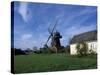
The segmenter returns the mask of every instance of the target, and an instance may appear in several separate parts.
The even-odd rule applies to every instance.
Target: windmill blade
[[[46,46],[48,42],[52,35],[50,35],[47,40],[46,42]]]
[[[48,30],[48,31],[51,35],[51,31],[50,28],[51,24],[50,23]]]
[[[48,27],[49,33],[53,33],[54,30],[57,25],[58,21],[58,19],[56,19],[56,21],[51,31],[50,32],[50,27],[49,29]],[[50,23],[50,26],[49,27],[52,25]]]
[[[56,20],[56,22],[51,32],[52,34],[54,30],[57,25],[58,20]]]
[[[52,33],[48,27],[48,31],[53,37]]]
[[[49,28],[48,29],[48,30],[50,34],[47,40],[45,45],[47,45],[48,41],[50,40],[51,36],[53,36]],[[51,24],[50,23],[50,25],[51,25]]]
[[[48,28],[50,35],[47,40],[46,42],[46,46],[48,42],[53,35],[54,30],[57,25],[58,20],[56,20],[56,22],[51,32]]]

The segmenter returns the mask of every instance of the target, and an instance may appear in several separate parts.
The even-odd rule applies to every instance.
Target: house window
[[[93,44],[91,44],[91,49],[93,49]]]
[[[91,45],[91,49],[95,49],[95,44],[93,42]]]
[[[90,48],[91,50],[92,48],[92,43]]]

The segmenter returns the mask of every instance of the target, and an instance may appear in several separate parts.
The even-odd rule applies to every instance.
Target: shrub
[[[76,47],[77,51],[77,55],[80,57],[87,55],[88,47],[87,43],[83,41],[82,41],[78,43]]]
[[[89,54],[94,55],[97,53],[91,49],[89,50]]]
[[[45,53],[51,53],[51,51],[49,47],[42,47],[44,48],[40,48],[41,53],[47,54]]]
[[[62,45],[58,51],[58,53],[65,53],[65,47],[63,46]]]

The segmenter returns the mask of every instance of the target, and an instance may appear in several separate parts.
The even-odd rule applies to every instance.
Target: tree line
[[[42,47],[44,48],[39,48],[39,50],[36,46],[34,47],[33,48],[33,49],[28,48],[25,50],[20,49],[16,48],[11,48],[12,53],[15,55],[21,55],[34,54],[49,54],[54,53],[50,48]],[[62,46],[60,51],[58,52],[61,53],[70,53],[70,46],[69,45],[66,47]]]

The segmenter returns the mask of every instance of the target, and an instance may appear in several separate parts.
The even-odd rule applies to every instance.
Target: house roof
[[[93,30],[95,31],[91,31],[83,33],[76,35],[71,39],[70,44],[79,43],[77,42],[86,41],[93,41],[97,40],[97,30]]]

